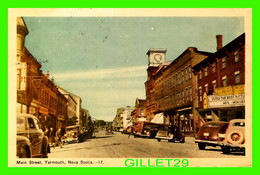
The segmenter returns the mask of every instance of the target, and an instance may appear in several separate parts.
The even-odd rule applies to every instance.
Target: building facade
[[[165,117],[169,118],[172,125],[178,126],[179,130],[186,135],[193,135],[196,129],[194,127],[194,120],[198,120],[195,112],[194,114],[194,109],[198,104],[197,99],[195,94],[196,80],[195,76],[191,73],[191,67],[204,59],[212,53],[200,51],[193,47],[189,47],[178,57],[173,61],[169,62],[165,62],[160,65],[158,70],[153,75],[154,79],[155,97],[156,109],[155,113],[163,113]]]
[[[22,18],[18,16],[17,21],[17,109],[17,113],[25,113],[34,115],[38,117],[43,127],[53,128],[55,130],[62,126],[67,124],[67,99],[59,92],[54,83],[54,82],[49,79],[49,74],[44,74],[41,69],[41,65],[32,55],[26,48],[24,45],[25,36],[29,33],[27,28]]]
[[[217,35],[217,50],[214,54],[193,67],[193,71],[196,76],[198,81],[197,94],[199,101],[198,107],[197,109],[200,114],[204,120],[208,121],[213,120],[219,120],[228,121],[234,118],[245,118],[245,94],[244,90],[245,78],[245,32],[238,37],[223,47],[222,46],[222,35]]]

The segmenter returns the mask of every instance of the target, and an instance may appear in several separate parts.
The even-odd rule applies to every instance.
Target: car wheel
[[[200,150],[205,150],[206,144],[204,143],[198,143],[198,146]]]
[[[183,137],[180,141],[180,143],[185,143],[185,137]]]
[[[229,132],[227,135],[227,140],[229,143],[236,144],[241,144],[244,140],[244,135],[241,131],[237,130],[236,130]]]
[[[20,151],[19,158],[29,158],[27,150],[25,147],[21,147]]]
[[[230,152],[230,148],[226,146],[223,146],[221,147],[223,154],[229,154]]]
[[[42,150],[43,159],[44,158],[48,158],[48,144],[44,144]]]
[[[162,141],[160,140],[162,139],[157,139],[158,142]]]

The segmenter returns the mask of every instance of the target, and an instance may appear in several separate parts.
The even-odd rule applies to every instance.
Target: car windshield
[[[219,124],[214,123],[211,123],[204,125],[204,127],[211,128],[215,128],[219,127]]]
[[[21,130],[25,128],[25,122],[24,118],[18,117],[17,118],[17,130]]]

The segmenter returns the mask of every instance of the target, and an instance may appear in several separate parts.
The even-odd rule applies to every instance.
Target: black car
[[[23,158],[42,157],[46,158],[48,157],[48,153],[50,153],[50,148],[48,143],[48,139],[44,134],[44,133],[40,127],[40,125],[39,121],[35,116],[28,114],[19,114],[21,115],[17,115],[17,144],[17,158]]]

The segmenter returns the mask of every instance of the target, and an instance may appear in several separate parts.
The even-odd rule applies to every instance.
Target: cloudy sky
[[[151,48],[167,48],[166,61],[174,60],[177,57],[188,47],[197,47],[200,51],[216,52],[216,34],[223,34],[223,45],[228,43],[244,32],[244,19],[240,17],[150,17],[43,17],[25,17],[24,19],[29,31],[25,41],[25,45],[32,54],[42,65],[42,69],[45,74],[48,70],[50,75],[54,77],[55,83],[76,95],[82,97],[82,107],[89,110],[92,117],[97,119],[112,120],[116,113],[117,107],[134,106],[136,98],[145,98],[145,91],[144,84],[146,80],[146,70],[148,63],[146,52]]]

